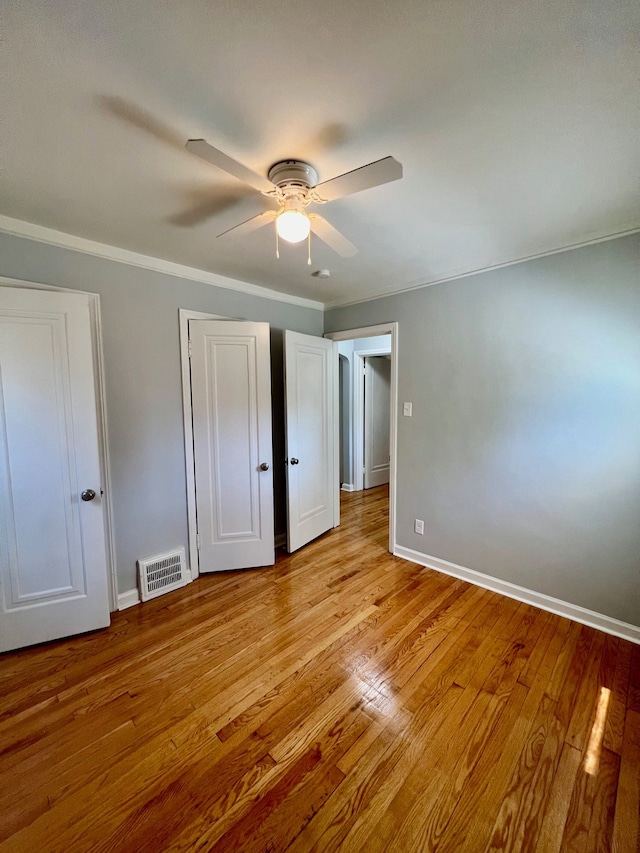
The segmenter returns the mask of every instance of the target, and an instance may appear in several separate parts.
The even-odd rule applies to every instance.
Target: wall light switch
[[[404,402],[403,405],[403,416],[410,417],[412,416],[412,402]]]

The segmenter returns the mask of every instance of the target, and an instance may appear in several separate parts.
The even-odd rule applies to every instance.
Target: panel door
[[[190,324],[192,403],[199,558],[200,573],[271,565],[275,562],[274,533],[269,325],[264,323],[206,320],[191,320]]]
[[[334,389],[335,357],[333,341],[285,330],[284,336],[287,479],[287,546],[289,553],[296,550],[334,526],[335,474],[334,444],[335,440],[334,405]]]
[[[87,295],[0,287],[0,652],[108,626],[110,622],[93,361],[89,303]],[[87,490],[95,491],[95,498],[86,501],[80,496]]]

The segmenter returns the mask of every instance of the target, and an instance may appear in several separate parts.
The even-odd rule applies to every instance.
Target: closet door
[[[209,572],[271,565],[275,562],[272,457],[270,360],[269,326],[265,323],[207,320],[190,320],[189,327],[197,521],[199,549],[199,572]]]
[[[296,550],[334,526],[334,504],[336,497],[336,461],[334,455],[336,425],[334,421],[336,402],[334,398],[334,386],[337,358],[332,340],[284,331],[287,480],[287,546],[289,553]]]
[[[89,305],[87,295],[0,287],[0,652],[108,626],[110,622],[93,359]]]

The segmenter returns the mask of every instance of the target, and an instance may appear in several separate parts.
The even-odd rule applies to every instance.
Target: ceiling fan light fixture
[[[310,220],[304,209],[302,203],[297,199],[287,199],[282,212],[278,214],[276,221],[276,227],[278,235],[281,239],[291,243],[297,243],[303,241],[308,237],[310,230]]]
[[[318,184],[318,172],[307,162],[294,159],[278,161],[271,166],[266,177],[259,175],[202,139],[189,139],[186,144],[187,150],[261,193],[278,206],[278,210],[272,209],[261,212],[217,235],[221,237],[232,231],[245,234],[275,221],[276,257],[279,257],[279,239],[295,244],[308,238],[309,250],[307,263],[311,266],[311,225],[314,235],[342,257],[349,258],[357,253],[357,248],[325,219],[316,213],[307,214],[309,204],[319,205],[402,178],[403,174],[402,165],[390,155]]]

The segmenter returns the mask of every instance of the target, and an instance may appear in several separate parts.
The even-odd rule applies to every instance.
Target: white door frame
[[[394,322],[327,333],[324,336],[336,342],[391,334],[391,374],[390,397],[390,469],[389,492],[389,551],[394,554],[396,535],[396,499],[397,485],[396,481],[397,461],[398,378],[398,344],[399,324]],[[354,397],[354,404],[362,407],[362,370],[356,372],[354,384],[354,396],[356,392],[356,381],[359,383],[358,397]],[[357,351],[354,346],[354,358],[356,353],[363,358],[369,355],[381,354],[377,351],[373,352]],[[362,468],[360,464],[359,479],[357,469],[354,485],[362,481]],[[336,417],[336,445],[339,445],[339,421]],[[339,472],[336,477],[337,489],[337,503],[339,508]],[[338,370],[338,355],[336,351],[335,360],[336,375]],[[356,465],[357,449],[354,443],[354,466]],[[359,361],[357,365],[361,368],[364,362]],[[336,453],[337,464],[339,465],[339,457]],[[362,436],[360,436],[360,447],[362,447]],[[354,412],[354,424],[356,420]]]
[[[5,287],[52,291],[84,295],[88,297],[93,351],[94,378],[97,408],[97,420],[102,497],[102,504],[105,534],[105,542],[108,590],[109,594],[109,608],[111,612],[118,611],[118,589],[115,559],[115,543],[113,529],[113,511],[107,417],[104,376],[104,353],[103,349],[100,298],[99,294],[35,282],[13,279],[0,276],[0,287]]]

